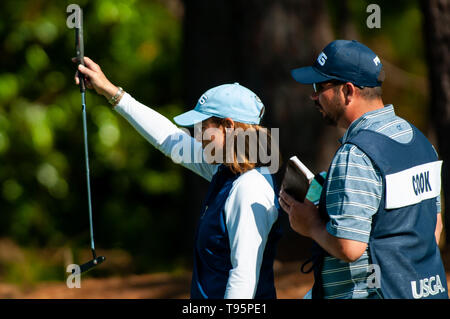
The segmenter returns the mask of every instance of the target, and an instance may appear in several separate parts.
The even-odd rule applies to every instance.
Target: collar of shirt
[[[356,120],[352,122],[352,123],[349,127],[341,139],[338,140],[342,145],[361,130],[368,128],[372,123],[382,121],[387,121],[392,120],[395,116],[394,108],[392,104],[387,104],[384,108],[371,111],[366,113]]]

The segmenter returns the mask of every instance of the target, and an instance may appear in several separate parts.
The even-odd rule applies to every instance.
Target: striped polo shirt
[[[366,113],[352,123],[340,141],[343,144],[337,152],[332,161],[329,171],[326,206],[330,219],[327,225],[327,232],[336,237],[368,243],[371,230],[372,217],[378,210],[381,201],[383,185],[381,173],[368,156],[356,146],[351,144],[345,144],[349,139],[361,130],[372,130],[385,135],[401,143],[408,143],[412,138],[412,128],[406,121],[395,115],[393,105],[387,105],[383,108]],[[324,297],[329,299],[342,298],[378,298],[382,297],[380,289],[368,287],[369,276],[375,272],[369,266],[369,251],[368,247],[361,257],[354,262],[350,263],[345,262],[331,256],[325,257],[322,273],[324,293]],[[440,200],[438,196],[437,201],[437,212],[440,213]]]

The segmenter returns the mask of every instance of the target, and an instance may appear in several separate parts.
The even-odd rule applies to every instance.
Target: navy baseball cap
[[[379,58],[371,49],[355,40],[335,40],[327,45],[319,55],[312,66],[298,68],[291,71],[292,77],[298,82],[305,84],[310,84],[323,82],[333,80],[337,80],[345,82],[350,82],[357,86],[366,87],[374,87],[381,86],[384,79],[384,73],[382,64]]]
[[[250,124],[259,124],[264,113],[264,106],[258,96],[246,87],[239,85],[238,82],[233,84],[224,84],[210,89],[203,94],[199,99],[194,109],[174,117],[174,121],[180,126],[191,127],[198,123],[203,121],[213,116],[221,118],[231,118],[233,121]]]

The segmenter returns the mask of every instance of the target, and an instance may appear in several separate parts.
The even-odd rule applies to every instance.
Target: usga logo
[[[413,297],[416,299],[425,298],[429,296],[431,293],[431,295],[435,295],[439,293],[445,292],[445,288],[442,285],[439,275],[435,275],[437,276],[432,276],[428,278],[421,279],[419,285],[419,290],[417,290],[416,283],[416,281],[411,281],[411,286]]]

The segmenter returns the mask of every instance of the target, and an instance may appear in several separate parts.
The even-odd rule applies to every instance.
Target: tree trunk
[[[185,78],[185,98],[186,110],[193,107],[200,95],[210,88],[219,84],[238,82],[255,92],[267,107],[263,125],[269,128],[280,128],[279,137],[281,153],[285,160],[294,154],[298,155],[305,164],[315,170],[327,168],[333,152],[337,147],[337,142],[330,147],[335,149],[329,153],[328,158],[317,158],[321,146],[320,139],[325,130],[320,116],[309,99],[312,88],[295,82],[291,77],[290,70],[296,67],[311,65],[322,48],[333,39],[323,0],[309,1],[282,0],[278,1],[250,0],[243,1],[233,0],[185,0],[184,40]],[[284,212],[282,218],[286,234],[280,243],[279,254],[280,259],[295,259],[304,258],[308,252],[309,241],[292,232]],[[198,178],[188,178],[187,197],[197,211],[193,212],[197,217],[201,201],[206,192],[207,185]]]
[[[421,3],[424,14],[424,28],[426,48],[429,70],[431,105],[430,109],[432,122],[435,128],[438,142],[438,152],[443,162],[442,176],[443,188],[443,196],[442,200],[443,204],[450,203],[450,172],[449,168],[450,160],[450,143],[448,139],[450,135],[450,28],[450,2],[447,0],[422,0]],[[443,214],[444,218],[444,226],[446,231],[445,240],[446,244],[450,242],[450,214]]]

